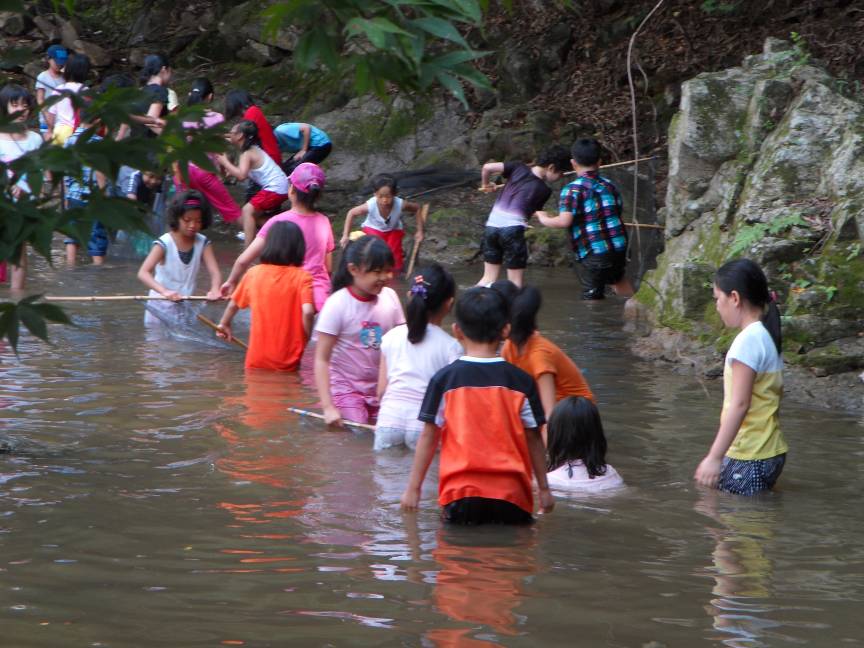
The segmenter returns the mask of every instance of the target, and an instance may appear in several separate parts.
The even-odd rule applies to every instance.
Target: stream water
[[[423,508],[418,515],[402,515],[398,503],[412,460],[407,450],[373,453],[370,436],[325,429],[315,421],[286,413],[287,406],[315,408],[315,395],[294,375],[244,372],[241,352],[144,329],[142,305],[101,303],[67,306],[77,327],[51,327],[53,347],[24,338],[18,359],[6,347],[0,353],[0,432],[15,450],[0,457],[0,646],[274,646],[289,645],[530,646],[851,646],[864,644],[864,532],[859,492],[864,473],[864,424],[840,413],[783,407],[782,424],[792,450],[776,493],[751,500],[700,491],[690,477],[716,431],[721,385],[678,376],[633,358],[621,326],[622,302],[581,303],[570,271],[529,271],[530,280],[543,286],[545,302],[541,328],[577,360],[598,397],[610,446],[609,459],[630,486],[614,497],[559,500],[555,511],[527,529],[446,529],[437,517],[435,474],[427,478]],[[113,261],[105,268],[37,269],[30,289],[69,294],[140,292],[133,262]],[[224,269],[237,252],[226,242],[219,251]],[[467,286],[480,272],[460,270],[459,282]]]

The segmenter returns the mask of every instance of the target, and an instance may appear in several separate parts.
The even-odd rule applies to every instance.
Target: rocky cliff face
[[[762,54],[746,57],[742,66],[720,72],[702,74],[682,84],[680,110],[671,122],[669,137],[669,177],[665,207],[660,214],[666,225],[666,246],[656,269],[648,272],[636,297],[642,315],[655,325],[684,332],[724,352],[730,340],[714,311],[710,287],[714,269],[730,258],[747,256],[761,263],[783,304],[786,361],[811,369],[818,376],[864,369],[864,114],[864,103],[848,94],[845,85],[830,76],[797,45],[768,38]]]

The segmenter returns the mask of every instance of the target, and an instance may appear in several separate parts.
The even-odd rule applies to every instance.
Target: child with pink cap
[[[319,312],[330,292],[330,274],[332,270],[332,252],[335,246],[332,227],[328,217],[314,208],[323,190],[326,180],[324,172],[315,163],[302,163],[289,175],[289,188],[288,195],[291,205],[290,209],[271,218],[262,226],[255,239],[237,259],[228,278],[222,286],[222,295],[227,298],[231,295],[240,279],[253,262],[260,256],[263,251],[268,231],[275,223],[286,221],[295,223],[303,233],[306,249],[303,268],[313,276],[313,293],[315,308]]]

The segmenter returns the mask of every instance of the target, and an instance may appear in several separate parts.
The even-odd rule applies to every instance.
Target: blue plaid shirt
[[[82,167],[81,172],[82,178],[78,178],[67,175],[64,179],[65,187],[65,195],[67,199],[86,202],[95,185],[95,173],[93,169],[89,167]],[[69,147],[74,145],[78,140],[81,134],[85,132],[86,128],[80,125],[65,142],[64,147]],[[101,136],[95,134],[87,141],[91,143],[103,140]]]
[[[627,246],[627,236],[621,216],[622,210],[622,200],[615,186],[607,179],[602,177],[595,171],[590,171],[581,175],[562,189],[559,202],[559,212],[569,212],[573,214],[573,222],[571,230],[572,246],[579,260],[583,259],[590,254],[600,255],[613,252],[625,251]]]

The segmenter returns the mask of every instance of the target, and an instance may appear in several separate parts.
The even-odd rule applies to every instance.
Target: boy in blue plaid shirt
[[[571,149],[571,164],[577,176],[575,180],[564,187],[560,194],[558,215],[553,218],[540,211],[539,220],[544,226],[570,229],[573,249],[580,268],[579,276],[583,286],[582,298],[588,300],[604,299],[606,285],[611,285],[616,294],[630,297],[633,293],[632,285],[625,275],[627,242],[627,237],[622,217],[622,201],[617,189],[608,179],[599,175],[600,144],[593,137],[576,140]]]

